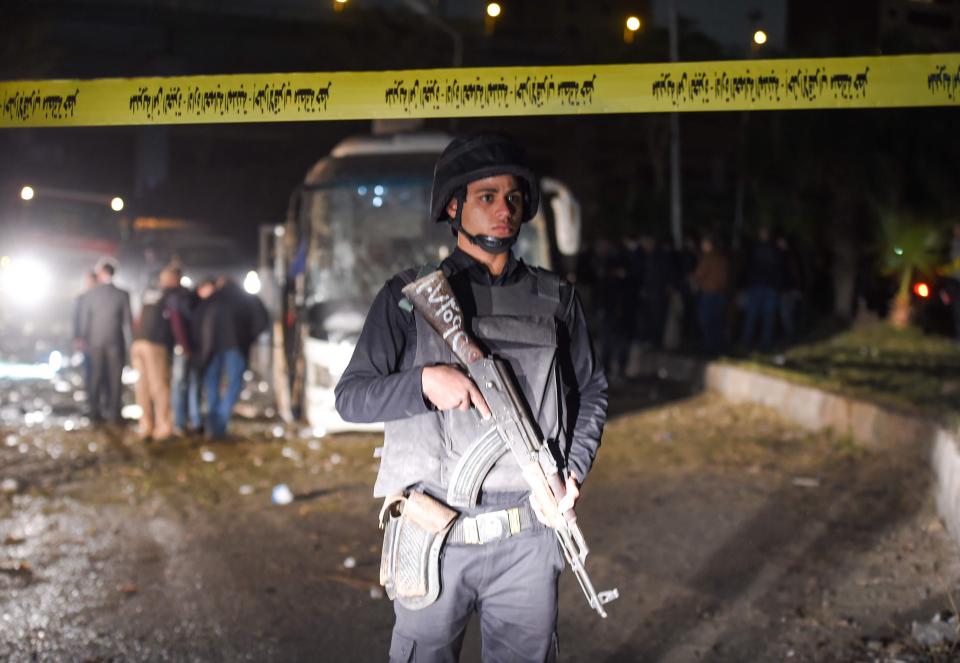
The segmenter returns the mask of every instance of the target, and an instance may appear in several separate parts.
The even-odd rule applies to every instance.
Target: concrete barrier
[[[927,417],[899,411],[870,402],[830,392],[735,365],[710,363],[705,370],[705,386],[733,402],[759,403],[777,410],[786,418],[809,430],[831,429],[836,433],[848,435],[858,444],[875,449],[906,447],[928,453],[935,478],[934,490],[938,512],[955,541],[960,545],[960,434]]]
[[[955,541],[960,542],[960,447],[956,433],[941,429],[938,432],[932,453],[932,465],[936,476],[935,493],[938,512]]]

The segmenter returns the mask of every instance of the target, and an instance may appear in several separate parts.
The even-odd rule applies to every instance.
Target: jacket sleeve
[[[84,318],[85,310],[85,292],[75,298],[73,314],[73,339],[86,339],[86,322]]]
[[[125,341],[125,347],[129,348],[133,340],[133,329],[131,309],[130,298],[129,293],[125,291],[121,291],[122,295],[122,312],[123,320],[122,324],[123,328],[123,334]]]
[[[253,341],[268,329],[270,324],[270,316],[262,300],[253,294],[252,298],[253,302],[252,309],[252,319]]]
[[[185,308],[182,295],[178,294],[169,295],[166,302],[166,311],[175,345],[180,346],[185,353],[189,354],[192,350],[188,327],[188,319],[185,313]]]
[[[422,394],[421,367],[403,367],[406,353],[416,351],[416,328],[413,314],[399,308],[400,284],[396,278],[383,287],[372,304],[351,359],[335,389],[337,411],[344,420],[356,423],[369,423],[407,418],[430,411]]]
[[[203,350],[202,339],[202,320],[206,309],[205,300],[200,300],[190,313],[188,329],[191,350],[191,354],[199,359],[202,355]]]
[[[582,484],[591,468],[599,448],[606,419],[608,402],[606,377],[602,366],[595,356],[580,299],[571,285],[569,287],[561,330],[561,352],[561,370],[565,384],[569,388],[568,405],[570,409],[568,425],[572,425],[572,434],[567,457],[568,469],[575,473]]]

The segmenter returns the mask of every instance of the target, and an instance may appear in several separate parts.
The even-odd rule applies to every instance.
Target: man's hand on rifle
[[[558,503],[558,513],[561,515],[574,508],[576,502],[579,497],[579,484],[576,476],[572,471],[568,473],[565,488],[566,492],[564,496]],[[554,517],[550,514],[549,510],[541,505],[533,492],[529,497],[531,506],[540,523],[552,528],[556,528],[557,523],[554,523]]]
[[[442,411],[457,409],[467,412],[471,406],[475,406],[483,419],[488,419],[491,415],[488,405],[477,387],[472,380],[457,367],[445,365],[423,367],[421,381],[423,394],[432,404]]]

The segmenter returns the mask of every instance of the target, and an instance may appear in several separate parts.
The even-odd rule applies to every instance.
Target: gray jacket
[[[129,344],[131,337],[132,321],[129,295],[127,291],[118,288],[111,283],[97,285],[83,295],[80,314],[80,328],[81,336],[91,348],[119,347],[125,349]]]

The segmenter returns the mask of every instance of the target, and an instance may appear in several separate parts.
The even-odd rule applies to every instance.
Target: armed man
[[[390,661],[457,661],[471,613],[479,614],[484,661],[553,661],[557,654],[557,581],[566,556],[594,610],[605,616],[601,604],[616,597],[616,591],[596,593],[581,564],[587,553],[572,511],[599,447],[607,409],[606,378],[592,350],[581,303],[572,286],[555,274],[526,264],[511,253],[523,223],[535,217],[540,197],[538,182],[518,145],[505,135],[486,133],[453,140],[435,164],[430,213],[432,222],[449,222],[456,239],[456,250],[438,265],[414,266],[387,281],[372,305],[351,360],[336,389],[336,406],[344,420],[362,423],[385,421],[385,442],[373,496],[385,499],[380,521],[386,532],[380,578],[394,602],[396,618],[390,649]]]

